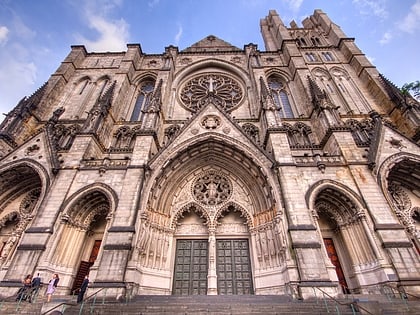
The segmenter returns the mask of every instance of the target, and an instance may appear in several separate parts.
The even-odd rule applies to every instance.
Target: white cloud
[[[108,17],[108,14],[115,12],[118,7],[122,4],[121,0],[93,0],[86,2],[85,9],[84,7],[85,15],[89,28],[90,28],[98,33],[97,39],[91,40],[80,34],[76,35],[77,40],[86,46],[88,50],[97,51],[124,51],[129,40],[129,26],[124,19],[113,19]]]
[[[2,46],[6,43],[8,39],[9,29],[5,26],[0,26],[0,45],[2,45]]]
[[[128,24],[122,19],[118,20],[108,21],[105,18],[97,16],[89,16],[89,27],[97,31],[100,34],[96,40],[90,40],[82,36],[78,36],[80,41],[86,46],[88,50],[99,51],[122,51],[126,49],[126,45],[128,41],[129,34],[128,29]]]
[[[297,12],[300,8],[303,2],[303,0],[283,0],[290,8],[293,12]]]
[[[13,33],[14,33],[19,37],[23,39],[28,40],[34,39],[36,35],[36,31],[29,27],[24,23],[20,17],[15,14],[14,13],[13,20]]]
[[[359,9],[360,14],[367,15],[372,15],[372,14],[382,19],[386,19],[389,15],[389,13],[386,8],[386,1],[384,0],[353,0],[353,2]]]
[[[23,97],[31,95],[35,89],[35,84],[37,77],[37,68],[34,62],[25,58],[23,59],[19,57],[26,54],[18,51],[26,48],[18,45],[14,45],[13,49],[10,51],[17,52],[17,54],[12,54],[5,51],[0,52],[0,59],[2,60],[0,74],[0,93],[1,97],[0,104],[0,114],[9,112]],[[0,116],[0,121],[2,121],[4,117]]]
[[[399,25],[399,29],[406,32],[410,33],[414,33],[416,30],[420,29],[420,0],[417,0],[410,9],[410,11]]]
[[[183,29],[181,25],[180,24],[177,34],[175,36],[175,45],[179,45],[178,44],[183,33]]]
[[[384,45],[390,42],[393,37],[392,33],[390,32],[385,32],[382,37],[379,41],[380,44],[383,45]]]

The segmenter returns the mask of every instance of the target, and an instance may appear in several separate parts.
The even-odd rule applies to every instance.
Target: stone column
[[[208,241],[209,245],[208,254],[209,259],[208,278],[208,285],[207,294],[210,295],[217,295],[217,280],[216,259],[216,245],[215,228],[209,228],[209,237]]]

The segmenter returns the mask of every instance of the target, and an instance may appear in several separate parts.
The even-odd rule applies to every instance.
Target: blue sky
[[[214,35],[240,48],[249,43],[257,44],[260,50],[265,50],[259,26],[260,19],[265,17],[270,9],[275,9],[287,27],[293,19],[300,25],[302,20],[313,13],[314,9],[321,9],[350,37],[354,37],[358,46],[378,69],[382,73],[396,85],[401,87],[404,83],[420,80],[420,0],[209,0],[17,0],[0,0],[0,114],[9,112],[23,97],[31,94],[49,79],[70,51],[70,45],[84,45],[89,52],[114,51],[125,51],[128,43],[140,43],[144,54],[163,53],[166,46],[175,45],[181,50],[209,35]]]

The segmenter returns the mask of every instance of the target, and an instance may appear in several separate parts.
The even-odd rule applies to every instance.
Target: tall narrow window
[[[154,87],[154,82],[150,81],[147,81],[142,84],[139,90],[139,91],[135,105],[131,116],[130,121],[138,121],[140,117],[141,110],[147,108],[147,107],[150,102],[153,93]]]
[[[326,61],[334,61],[334,59],[331,53],[329,52],[324,52],[322,53]]]
[[[285,118],[292,118],[294,117],[291,105],[284,85],[280,79],[281,78],[279,78],[275,76],[269,78],[268,83],[271,92],[274,99],[274,101],[280,113],[280,117]]]

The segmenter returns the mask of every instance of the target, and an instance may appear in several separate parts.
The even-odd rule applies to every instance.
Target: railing
[[[393,286],[389,284],[383,284],[382,287],[382,291],[390,302],[391,303],[393,302],[392,298],[397,298],[402,300],[403,301],[407,311],[409,311],[409,307],[408,303],[409,297],[411,297],[418,300],[420,297],[417,296],[413,294],[409,293],[406,292],[403,287],[395,286]]]
[[[105,292],[104,296],[102,300],[102,304],[106,303],[105,302],[106,292],[107,288],[102,288],[85,298],[80,304],[79,315],[82,314],[83,309],[86,302],[92,298],[93,298],[93,302],[91,305],[90,313],[94,313],[93,312],[98,294],[100,292],[105,290]],[[61,311],[64,315],[66,307],[78,305],[76,303],[64,302],[63,302],[42,313],[41,314],[41,315],[45,315],[53,311],[53,310],[57,310],[61,307]],[[73,294],[77,291],[76,290],[72,292]]]
[[[316,293],[316,289],[320,291],[323,294],[322,299],[326,308],[327,313],[330,313],[329,304],[328,306],[327,298],[335,304],[336,314],[340,315],[340,311],[338,305],[346,306],[351,308],[354,315],[356,315],[359,309],[363,310],[366,314],[375,315],[366,309],[357,304],[357,303],[354,299],[352,302],[344,303],[338,300],[323,290],[318,287],[313,287],[314,293],[317,302],[317,304],[319,300],[317,297]]]

